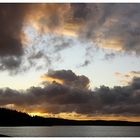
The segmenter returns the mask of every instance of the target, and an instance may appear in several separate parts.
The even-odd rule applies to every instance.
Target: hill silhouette
[[[140,122],[136,122],[120,121],[112,121],[96,120],[97,121],[91,120],[70,120],[58,118],[46,118],[37,116],[33,116],[33,117],[25,113],[3,108],[0,108],[0,126],[45,126],[62,125],[93,125],[110,126],[140,126]]]

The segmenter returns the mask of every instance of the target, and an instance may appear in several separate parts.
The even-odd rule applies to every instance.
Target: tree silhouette
[[[28,115],[28,114],[21,112],[15,111],[17,110],[12,110],[4,108],[0,108],[0,126],[44,126],[61,125],[94,125],[111,126],[140,126],[140,122],[136,122],[120,121],[113,121],[95,120],[69,120],[57,118],[46,118],[37,116],[33,116],[33,117]]]

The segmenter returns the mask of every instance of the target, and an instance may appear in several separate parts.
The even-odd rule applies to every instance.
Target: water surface
[[[62,126],[40,127],[33,126],[31,127],[0,127],[0,134],[16,137],[140,137],[140,126]]]

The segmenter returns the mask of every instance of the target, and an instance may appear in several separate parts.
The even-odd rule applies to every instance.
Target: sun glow
[[[41,80],[51,82],[56,82],[60,84],[63,84],[64,82],[64,81],[60,79],[54,78],[44,75],[42,77],[41,75]]]
[[[106,114],[102,115],[103,114],[97,115],[96,114],[94,115],[81,114],[74,112],[64,113],[60,113],[56,114],[50,113],[34,112],[31,112],[27,114],[30,114],[28,115],[35,116],[49,117],[56,118],[60,118],[74,120],[109,120],[107,121],[112,120],[116,120],[127,121],[138,122],[140,119],[140,117],[138,116],[127,116],[127,115],[125,116],[112,114],[110,115]]]

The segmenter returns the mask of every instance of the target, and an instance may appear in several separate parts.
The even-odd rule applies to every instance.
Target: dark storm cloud
[[[79,20],[77,19],[82,20],[87,20],[85,19],[89,20],[87,19],[89,14],[90,14],[91,11],[89,7],[87,5],[89,4],[83,3],[74,3],[72,4],[71,5],[71,9],[69,10],[72,10],[72,15],[73,19],[77,20],[75,19]]]
[[[108,39],[110,40],[115,39],[119,40],[119,43],[123,46],[121,46],[123,50],[132,52],[133,51],[139,54],[140,50],[140,46],[139,48],[140,42],[140,27],[139,29],[140,23],[139,17],[140,15],[140,4],[84,4],[78,5],[72,6],[74,13],[74,14],[73,18],[77,18],[83,20],[84,20],[84,27],[83,25],[78,34],[82,37],[89,39],[91,39],[98,44],[102,43],[102,41]],[[113,48],[113,44],[111,47]],[[75,8],[78,7],[77,9]]]
[[[13,69],[14,67],[18,67],[20,63],[21,57],[22,56],[24,52],[22,47],[21,36],[22,29],[25,13],[25,5],[19,4],[0,4],[0,50],[1,68],[4,69]],[[26,6],[26,10],[28,10],[28,6]]]
[[[88,88],[89,86],[89,82],[90,82],[88,78],[86,76],[82,75],[79,76],[74,73],[70,70],[65,70],[51,71],[50,69],[46,75],[46,76],[50,76],[49,77],[58,79],[62,80],[65,85],[68,85],[73,87],[82,88]]]
[[[101,88],[97,88],[93,91],[88,89],[82,88],[77,88],[70,84],[60,84],[56,82],[53,82],[43,87],[32,87],[28,89],[25,91],[18,91],[7,88],[8,89],[0,89],[0,105],[3,106],[13,104],[15,108],[27,110],[32,109],[41,109],[41,111],[49,113],[53,113],[55,114],[65,112],[69,113],[74,112],[86,115],[94,115],[105,114],[112,115],[110,114],[119,115],[130,115],[139,116],[140,114],[140,78],[136,77],[135,77],[130,85],[122,87],[116,86],[118,87],[111,88],[104,86],[99,87]],[[75,74],[70,71],[62,71],[63,73],[62,73],[58,71],[52,75],[57,75],[57,77],[65,79],[66,81],[69,80],[73,81],[74,78],[75,80]]]
[[[104,33],[105,38],[119,38],[121,40],[122,48],[123,50],[128,51],[133,51],[137,53],[138,55],[140,52],[140,43],[139,38],[140,40],[140,33],[139,35],[140,30],[139,25],[140,27],[140,21],[138,17],[140,16],[139,14],[140,12],[140,5],[138,4],[119,4],[117,5],[116,3],[112,9],[111,13],[111,17],[109,18],[115,18],[113,19],[118,20],[112,24]],[[131,17],[133,18],[130,18]]]
[[[5,70],[10,70],[10,74],[15,74],[18,67],[20,66],[21,62],[21,58],[20,57],[12,56],[8,56],[6,57],[2,57],[0,60],[0,70],[4,71]]]
[[[19,56],[22,55],[23,51],[21,46],[22,46],[20,37],[22,25],[23,24],[24,10],[24,6],[19,4],[0,4],[0,37],[0,56],[4,56],[11,55]]]
[[[133,84],[132,82],[132,87],[135,89],[139,89],[140,81],[140,77],[134,77]]]

